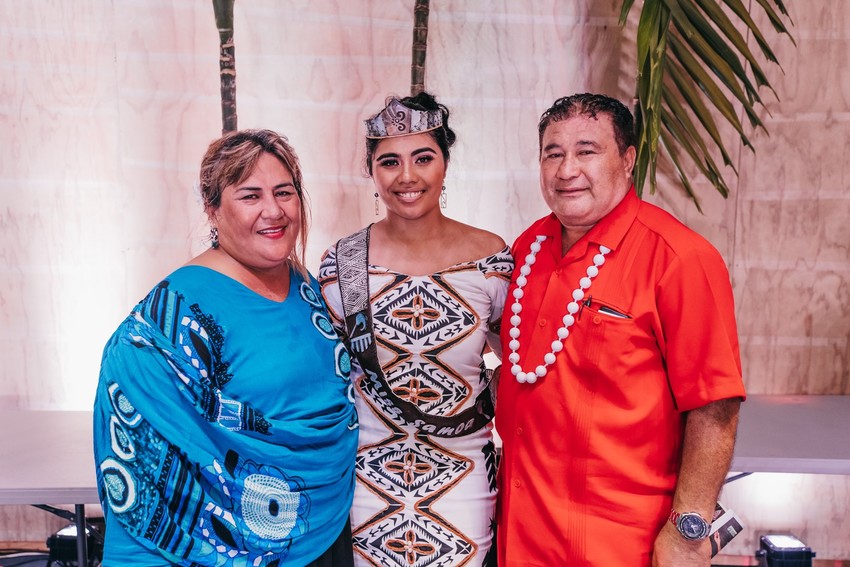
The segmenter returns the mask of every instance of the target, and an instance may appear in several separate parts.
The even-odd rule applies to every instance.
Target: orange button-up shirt
[[[561,257],[561,226],[554,214],[539,220],[518,238],[512,250],[517,264],[502,324],[503,364],[496,417],[497,429],[504,443],[500,468],[499,563],[501,567],[540,566],[648,567],[653,541],[669,515],[679,467],[683,432],[683,412],[720,399],[744,396],[732,291],[726,265],[717,251],[704,239],[656,206],[643,202],[631,190],[620,204]],[[547,374],[533,385],[517,383],[508,361],[513,297],[517,277],[537,235],[546,236],[523,290],[518,354],[522,370],[532,373],[550,351],[572,295],[602,245],[611,249],[581,304],[577,318]]]

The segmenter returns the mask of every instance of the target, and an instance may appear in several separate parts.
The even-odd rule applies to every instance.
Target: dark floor
[[[47,567],[49,558],[48,553],[26,551],[20,553],[0,554],[0,567],[15,567],[19,566],[34,567]]]
[[[12,550],[5,550],[0,553],[0,567],[46,567],[49,565],[52,567],[76,567],[77,561],[65,557],[51,560],[49,552],[23,550],[19,552]],[[98,561],[90,561],[90,566],[100,565]]]
[[[6,548],[0,549],[0,567],[47,567],[50,560],[49,551],[33,551],[29,545],[28,548],[18,550]],[[751,566],[758,565],[754,558],[741,557],[725,559],[722,564],[713,565],[713,567]],[[834,560],[821,560],[815,559],[811,562],[812,567],[850,567],[850,561]],[[52,562],[51,567],[76,567],[76,561],[72,559],[64,560],[60,558]],[[99,562],[95,561],[91,565],[99,565]]]

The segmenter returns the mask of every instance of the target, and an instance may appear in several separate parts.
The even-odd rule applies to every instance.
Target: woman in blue
[[[352,499],[358,424],[353,404],[349,354],[334,332],[316,282],[303,267],[307,214],[298,158],[284,137],[267,130],[248,130],[228,134],[211,144],[201,164],[200,185],[211,227],[211,247],[165,278],[132,310],[105,347],[95,405],[94,430],[97,477],[107,525],[103,565],[278,566],[344,567],[352,563],[349,511]]]

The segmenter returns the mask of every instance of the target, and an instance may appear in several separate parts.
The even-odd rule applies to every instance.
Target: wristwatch
[[[683,537],[692,541],[702,540],[709,535],[710,528],[710,524],[696,512],[689,512],[681,513],[671,510],[669,520],[676,528]]]

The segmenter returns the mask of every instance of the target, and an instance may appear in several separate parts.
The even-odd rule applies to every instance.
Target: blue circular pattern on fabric
[[[122,425],[118,418],[114,415],[110,417],[110,434],[111,446],[114,453],[123,460],[127,461],[135,459],[136,454],[135,447],[131,439],[124,430]]]
[[[138,424],[142,420],[141,416],[136,409],[122,391],[117,383],[113,383],[108,386],[108,391],[113,408],[117,416],[126,424],[132,427]]]
[[[252,474],[245,479],[243,491],[241,497],[242,513],[246,526],[253,532],[264,539],[281,540],[288,536],[297,521],[300,498],[300,494],[296,492],[291,492],[289,484],[282,479],[260,474]]]
[[[339,339],[335,330],[329,319],[321,312],[315,311],[312,315],[312,322],[315,327],[325,338],[333,340]]]
[[[136,485],[135,480],[130,472],[120,462],[110,458],[104,460],[100,466],[109,505],[115,513],[123,513],[130,509],[136,502]]]
[[[316,308],[321,308],[322,304],[321,300],[317,294],[307,282],[302,282],[300,288],[300,294],[303,299],[311,305]]]
[[[346,380],[350,379],[351,365],[351,358],[349,352],[341,342],[335,346],[336,372],[338,376]]]

